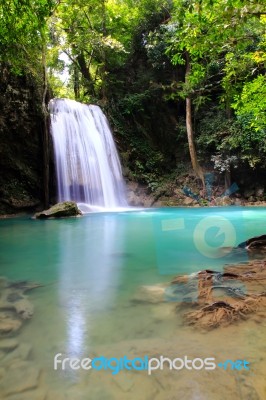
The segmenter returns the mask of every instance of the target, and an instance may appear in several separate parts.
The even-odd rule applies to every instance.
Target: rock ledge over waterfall
[[[69,217],[82,215],[76,203],[71,201],[66,201],[64,202],[58,203],[50,208],[41,212],[36,213],[34,217],[34,218],[41,219],[54,218]]]

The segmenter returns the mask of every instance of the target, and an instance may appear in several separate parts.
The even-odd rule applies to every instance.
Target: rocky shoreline
[[[156,189],[152,189],[149,185],[135,181],[128,180],[126,184],[126,195],[129,206],[136,207],[154,208],[167,207],[223,207],[227,206],[266,207],[266,199],[264,187],[259,187],[251,189],[246,189],[241,191],[237,189],[237,185],[232,185],[233,189],[231,194],[230,190],[225,191],[223,186],[216,186],[212,193],[207,194],[198,189],[198,185],[197,181],[193,175],[188,174],[188,176],[175,182],[170,181],[164,182],[160,185],[157,183]],[[21,210],[16,207],[11,214],[0,214],[0,219],[4,219],[9,218],[28,215],[30,216],[34,213],[34,209],[26,212],[22,206]],[[45,218],[44,213],[39,204],[35,211],[39,212],[40,218]]]
[[[127,198],[129,205],[133,206],[150,207],[197,207],[230,206],[255,206],[266,207],[266,201],[264,193],[264,188],[260,188],[256,190],[247,190],[242,193],[238,191],[231,194],[226,192],[223,187],[217,187],[214,193],[209,196],[201,190],[198,190],[197,186],[192,181],[188,180],[179,185],[168,183],[159,187],[153,193],[147,185],[136,182],[130,181],[127,184]]]
[[[133,302],[142,303],[150,303],[154,304],[165,303],[175,304],[175,308],[177,313],[182,315],[184,324],[192,326],[198,329],[208,330],[216,328],[229,326],[231,324],[253,318],[258,324],[266,319],[266,285],[266,235],[261,235],[247,240],[231,250],[238,253],[245,252],[248,256],[248,261],[237,264],[226,264],[222,272],[209,269],[203,270],[187,275],[179,275],[172,279],[170,283],[159,284],[154,286],[142,286],[132,299]]]
[[[173,208],[177,207],[196,208],[202,207],[206,208],[211,207],[227,207],[231,206],[248,207],[266,207],[266,201],[257,201],[253,202],[243,201],[232,202],[231,204],[213,204],[201,205],[194,201],[191,202],[191,198],[186,199],[182,202],[175,203],[173,202],[169,205],[163,204],[166,202],[160,200],[156,201],[150,196],[146,195],[143,197],[137,195],[135,199],[129,198],[129,206],[135,207],[156,208]],[[6,214],[0,215],[0,219],[9,219],[21,217],[27,217],[31,219],[34,213],[17,212],[19,213]],[[49,218],[57,218],[56,216]],[[79,214],[73,216],[79,216]],[[42,213],[41,211],[37,213]]]
[[[2,276],[0,279],[0,360],[1,364],[0,373],[0,394],[2,399],[8,396],[8,400],[21,399],[33,400],[42,399],[46,396],[39,396],[37,388],[40,380],[41,370],[31,358],[32,351],[32,347],[30,343],[20,342],[18,334],[26,321],[32,318],[34,313],[34,306],[25,293],[42,286],[36,282],[22,281],[10,281]]]

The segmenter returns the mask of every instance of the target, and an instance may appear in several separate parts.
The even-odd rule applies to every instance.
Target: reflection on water
[[[99,227],[94,225],[94,220],[84,226],[82,230],[73,228],[73,225],[62,226],[59,230],[59,252],[60,256],[59,269],[58,291],[59,303],[66,308],[65,315],[67,327],[66,348],[66,354],[79,357],[83,354],[84,349],[90,350],[90,332],[93,316],[112,306],[115,300],[123,258],[119,257],[113,258],[112,255],[114,250],[119,254],[123,254],[124,238],[124,225],[116,219],[106,216],[101,219],[101,224]]]
[[[45,400],[171,400],[181,399],[190,400],[249,399],[256,400],[265,398],[265,319],[252,319],[206,333],[184,325],[181,314],[175,306],[181,293],[173,293],[177,298],[166,301],[134,301],[141,286],[152,286],[170,281],[174,274],[195,272],[203,267],[221,271],[223,267],[220,258],[209,259],[203,254],[197,256],[197,248],[191,238],[191,229],[197,226],[202,218],[210,216],[209,209],[169,209],[131,212],[92,214],[82,218],[45,221],[35,221],[23,219],[0,221],[1,235],[1,274],[13,280],[29,279],[45,283],[44,287],[28,294],[35,307],[33,319],[26,324],[17,336],[18,342],[32,345],[32,351],[27,361],[42,369],[37,387],[32,388],[33,398],[26,389],[19,400],[45,399],[35,394],[37,390],[46,393]],[[104,356],[109,357],[136,357],[164,355],[171,358],[188,356],[192,358],[201,357],[215,357],[218,362],[228,359],[247,359],[251,364],[251,373],[233,371],[215,370],[212,374],[207,371],[181,371],[157,370],[151,377],[143,372],[124,371],[115,376],[107,371],[93,372],[81,371],[65,374],[53,370],[53,358],[58,352],[70,357]],[[230,209],[218,210],[224,218],[228,218],[236,230],[236,245],[249,237],[265,233],[266,209]],[[207,244],[212,244],[216,252],[226,238],[212,233],[203,236]],[[239,261],[243,255],[231,253],[225,262]],[[0,398],[3,389],[0,372]],[[183,224],[177,224],[176,219],[184,218]],[[10,369],[9,376],[18,379]],[[225,247],[232,247],[235,243],[226,243]]]

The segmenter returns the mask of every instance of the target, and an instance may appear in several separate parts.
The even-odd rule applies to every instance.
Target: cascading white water
[[[51,132],[53,140],[56,168],[58,191],[58,200],[63,201],[72,200],[82,204],[80,208],[89,208],[89,206],[112,208],[127,206],[125,195],[124,186],[120,162],[113,138],[106,117],[98,106],[81,104],[73,100],[65,99],[52,99],[49,104],[49,110],[51,114]]]

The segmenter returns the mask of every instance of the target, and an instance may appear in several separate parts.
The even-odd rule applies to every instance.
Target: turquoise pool
[[[265,325],[250,321],[206,333],[198,332],[184,325],[172,302],[161,302],[155,303],[136,301],[136,294],[143,285],[151,286],[167,282],[177,274],[188,274],[207,268],[222,271],[224,264],[248,261],[246,252],[232,252],[231,248],[250,237],[266,233],[266,208],[231,208],[184,208],[131,210],[127,212],[89,214],[83,217],[57,220],[33,220],[28,217],[0,220],[1,237],[0,242],[0,275],[12,281],[31,280],[40,282],[43,286],[27,294],[35,309],[33,318],[26,323],[16,336],[20,343],[30,343],[31,351],[28,361],[37,365],[41,372],[37,388],[31,388],[31,397],[24,391],[25,400],[32,398],[38,400],[37,394],[44,393],[47,400],[68,399],[76,400],[143,399],[168,400],[181,399],[263,399],[265,393]],[[115,376],[108,371],[55,371],[53,367],[54,357],[58,352],[70,357],[88,357],[100,355],[116,357],[127,355],[161,354],[166,356],[183,355],[189,354],[196,357],[234,358],[249,359],[252,364],[252,372],[220,371],[158,371],[149,377],[145,371],[136,372],[124,371]]]

